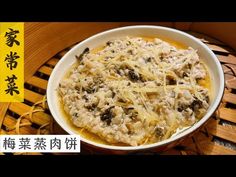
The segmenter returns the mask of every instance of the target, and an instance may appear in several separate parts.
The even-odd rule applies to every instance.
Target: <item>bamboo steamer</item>
[[[48,79],[55,65],[66,52],[77,43],[92,35],[105,30],[122,26],[142,24],[157,25],[170,27],[185,31],[193,35],[203,41],[216,55],[220,61],[224,70],[226,82],[225,93],[220,107],[208,122],[196,132],[176,143],[162,149],[154,149],[143,152],[132,152],[140,154],[180,154],[184,155],[189,154],[236,154],[236,86],[236,58],[235,54],[236,46],[236,23],[208,23],[188,22],[184,23],[182,22],[172,23],[174,22],[137,23],[123,22],[115,23],[101,22],[103,23],[93,22],[63,23],[50,23],[25,23],[25,91],[25,102],[21,103],[0,103],[0,120],[1,134],[34,134],[38,133],[53,134],[65,134],[65,131],[61,129],[59,125],[54,122],[46,103],[44,99]],[[109,154],[115,152],[98,149],[90,146],[86,144],[82,144],[82,154]],[[15,125],[20,116],[38,108],[39,106],[45,111],[37,111],[27,114],[21,121],[22,125],[16,129]],[[29,116],[32,122],[24,127],[24,123],[29,123]]]

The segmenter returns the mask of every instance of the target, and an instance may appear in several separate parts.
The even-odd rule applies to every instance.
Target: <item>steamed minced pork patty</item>
[[[199,81],[205,79],[208,74],[206,69],[200,60],[196,50],[191,48],[185,49],[178,49],[168,43],[156,38],[152,41],[147,41],[142,38],[136,37],[132,38],[126,37],[113,40],[107,42],[102,49],[96,52],[91,52],[87,47],[82,54],[78,54],[75,58],[77,64],[71,70],[68,76],[61,80],[58,90],[64,109],[70,116],[73,124],[78,127],[83,128],[97,135],[104,140],[110,143],[124,143],[133,146],[157,142],[168,138],[179,129],[192,125],[197,121],[204,116],[209,106],[209,90],[199,84]]]

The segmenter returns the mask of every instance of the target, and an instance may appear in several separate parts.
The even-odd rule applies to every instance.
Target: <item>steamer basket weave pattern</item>
[[[179,145],[167,151],[158,154],[175,154],[179,155],[196,154],[204,154],[208,155],[221,154],[236,154],[236,52],[221,42],[198,33],[188,32],[198,38],[208,46],[216,55],[222,64],[226,80],[224,96],[219,108],[206,124],[197,132],[191,137],[186,139]],[[23,103],[5,103],[8,104],[7,110],[5,115],[0,114],[0,134],[66,134],[66,133],[53,119],[48,108],[45,95],[46,93],[48,79],[53,69],[62,56],[72,47],[65,49],[50,59],[43,65],[36,72],[25,84],[25,91],[24,89],[25,99]],[[82,154],[100,154],[104,152],[97,152],[89,147],[82,145],[81,150]],[[156,154],[155,150],[150,151],[140,152],[136,154]],[[0,109],[0,113],[5,111]],[[30,153],[33,154],[41,154],[39,153]]]

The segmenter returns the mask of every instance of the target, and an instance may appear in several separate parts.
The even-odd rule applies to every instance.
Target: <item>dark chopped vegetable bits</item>
[[[157,127],[156,126],[155,131],[156,136],[160,137],[164,135],[164,129],[159,127]]]
[[[184,71],[182,77],[188,77],[187,73],[185,72]]]
[[[182,104],[183,105],[179,105],[177,109],[179,112],[183,112],[182,111],[187,109],[189,106],[190,105],[186,105]]]
[[[195,111],[201,108],[202,106],[202,101],[196,98],[191,104],[190,107]]]
[[[86,91],[89,95],[90,94],[95,92],[95,88],[91,88],[91,87],[86,88],[82,87],[82,91]]]
[[[105,45],[109,46],[113,43],[110,41],[109,41],[105,43],[107,44]]]
[[[208,95],[207,94],[206,98],[205,98],[207,103],[209,103],[210,99]]]
[[[84,54],[89,52],[89,48],[87,48],[89,47],[85,48],[83,52]]]
[[[160,53],[159,58],[161,61],[164,59],[164,53]]]
[[[103,85],[103,82],[100,77],[98,77],[94,78],[93,82],[94,81],[93,85],[99,85],[99,87],[102,83]]]
[[[173,77],[169,76],[167,76],[166,80],[166,84],[169,85],[176,85],[176,81]]]
[[[118,75],[121,75],[121,73],[119,69],[117,67],[115,70]]]
[[[152,57],[148,57],[146,61],[148,62],[152,62],[150,61],[155,58]]]
[[[183,104],[178,106],[177,110],[180,112],[181,112],[187,109],[188,108],[192,109],[194,112],[203,107],[203,105],[202,101],[195,97],[194,96],[194,101],[189,105],[187,105]]]
[[[114,98],[116,94],[113,90],[112,93],[112,98]]]
[[[140,79],[138,75],[133,71],[135,70],[129,70],[128,74],[130,79],[130,80],[134,81],[138,81]]]
[[[122,103],[126,103],[126,101],[122,98],[118,98],[117,101]]]
[[[124,110],[125,114],[127,114],[131,113],[134,109],[133,107],[129,107],[127,108],[123,107],[123,112]]]
[[[175,85],[176,84],[176,80],[174,79],[170,79],[169,81],[169,85]]]
[[[183,111],[182,107],[179,107],[177,108],[178,112],[182,112]]]
[[[176,80],[172,79],[173,80],[170,80],[169,84],[172,85],[176,85]]]
[[[133,55],[133,50],[128,50],[127,53],[131,55]]]
[[[113,106],[109,108],[104,111],[100,116],[101,120],[104,121],[109,125],[110,125],[111,121],[111,120],[113,117],[112,109],[115,107]]]
[[[179,105],[177,109],[180,113],[181,112],[186,109],[187,109],[187,106],[185,105]]]
[[[83,58],[85,54],[89,53],[89,48],[88,47],[84,49],[84,50],[79,56],[75,55],[75,56],[78,61],[82,61]]]
[[[188,69],[191,69],[192,67],[193,66],[189,63],[187,66]]]
[[[78,117],[78,113],[74,113],[73,116],[74,117]]]
[[[78,91],[80,91],[80,87],[76,86],[75,85],[75,89]]]
[[[97,105],[93,104],[91,105],[85,106],[85,108],[86,108],[90,111],[91,111],[95,110],[96,106]]]
[[[95,89],[89,89],[91,88],[87,89],[86,88],[86,92],[90,94],[90,93],[94,93],[95,91]]]
[[[82,98],[87,101],[88,101],[88,99],[87,95],[83,95]]]

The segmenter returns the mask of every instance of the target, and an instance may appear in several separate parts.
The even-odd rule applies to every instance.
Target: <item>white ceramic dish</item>
[[[123,150],[131,151],[134,150],[143,150],[145,149],[162,147],[178,141],[187,135],[191,134],[207,121],[217,108],[220,102],[223,95],[224,87],[224,76],[222,68],[220,63],[212,51],[203,43],[198,39],[184,32],[177,30],[169,28],[157,26],[129,26],[127,27],[117,28],[100,33],[93,36],[85,40],[78,44],[69,51],[58,63],[54,69],[51,75],[48,83],[47,92],[47,98],[50,111],[54,118],[63,129],[70,134],[76,134],[76,132],[70,128],[63,115],[61,111],[56,89],[60,81],[71,66],[76,60],[74,55],[82,53],[85,48],[88,47],[91,49],[106,43],[108,40],[125,36],[152,36],[163,38],[167,38],[198,50],[200,57],[208,67],[210,74],[212,90],[212,97],[210,106],[205,116],[198,122],[191,127],[182,132],[179,133],[166,140],[152,144],[133,147],[131,146],[116,146],[100,144],[81,137],[82,141],[89,144],[103,149],[118,150],[122,151]]]

